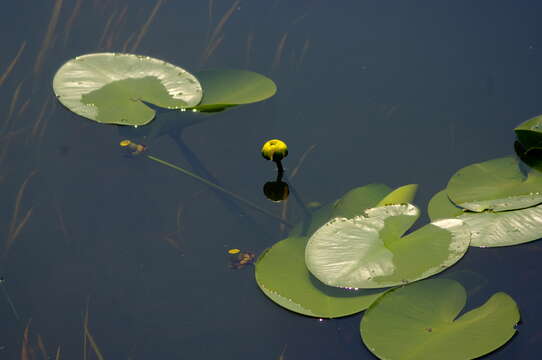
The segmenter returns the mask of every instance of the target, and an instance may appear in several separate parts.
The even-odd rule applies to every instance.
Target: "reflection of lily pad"
[[[269,298],[278,304],[292,311],[310,316],[332,318],[354,314],[367,308],[381,293],[368,290],[348,290],[329,287],[321,283],[308,272],[304,262],[304,251],[307,239],[306,237],[290,237],[279,242],[260,256],[255,265],[256,269],[255,275],[258,285]]]
[[[520,319],[519,311],[515,302],[509,295],[501,292],[495,294],[483,305],[456,318],[466,304],[466,291],[457,281],[444,279],[434,279],[420,282],[389,291],[372,304],[363,316],[360,327],[362,339],[371,352],[381,359],[422,360],[460,360],[477,358],[494,350],[506,343],[516,332],[514,327]]]
[[[447,188],[447,194],[454,203],[469,210],[478,212],[488,209],[496,211],[513,210],[527,207],[542,203],[542,173],[535,170],[531,171],[527,177],[522,174],[519,168],[518,160],[512,157],[505,157],[470,165],[456,172],[449,181]]]
[[[514,130],[519,141],[523,146],[527,152],[537,149],[542,149],[542,115],[539,115],[524,122],[518,126]]]
[[[542,238],[542,205],[511,211],[497,212],[485,211],[480,213],[466,212],[457,209],[446,196],[443,190],[434,196],[431,200],[428,207],[429,216],[433,220],[440,218],[451,218],[456,217],[464,222],[471,234],[471,246],[485,247],[510,246],[536,240]]]
[[[144,101],[162,107],[175,109],[194,106],[200,102],[202,95],[202,89],[198,81],[194,76],[183,69],[161,60],[150,57],[130,54],[108,53],[97,53],[80,56],[67,62],[57,72],[53,80],[53,88],[60,102],[69,109],[77,114],[98,122],[128,125],[145,125],[154,118],[155,112],[141,101]]]
[[[399,285],[428,277],[442,271],[456,262],[464,255],[471,239],[461,220],[453,219],[440,220],[427,225],[405,236],[401,237],[419,217],[419,210],[411,204],[402,204],[367,209],[362,215],[351,219],[341,218],[333,219],[314,233],[307,243],[305,260],[308,268],[319,280],[330,286],[364,288],[376,288]]]
[[[274,95],[276,91],[276,85],[272,80],[260,74],[251,71],[227,69],[218,69],[201,71],[195,74],[201,83],[204,90],[204,96],[200,104],[194,107],[197,111],[212,112],[220,111],[233,106],[252,103],[264,100]]]

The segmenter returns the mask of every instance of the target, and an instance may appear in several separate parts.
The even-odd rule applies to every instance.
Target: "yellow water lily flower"
[[[273,139],[266,142],[263,146],[261,150],[262,155],[266,160],[280,161],[288,155],[288,148],[285,142],[278,139]]]

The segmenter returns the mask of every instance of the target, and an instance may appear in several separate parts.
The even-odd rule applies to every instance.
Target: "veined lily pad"
[[[520,171],[518,160],[513,157],[505,157],[470,165],[460,170],[453,175],[447,186],[447,193],[450,199],[457,205],[472,211],[480,212],[487,209],[495,211],[514,210],[528,207],[542,203],[542,172],[532,170],[526,178]]]
[[[313,277],[308,271],[304,262],[304,251],[307,239],[306,237],[290,237],[279,242],[261,255],[255,265],[255,275],[257,283],[261,290],[273,301],[286,309],[305,315],[317,317],[334,318],[353,314],[364,310],[382,293],[369,290],[340,289],[326,286]]]
[[[468,228],[471,234],[471,246],[482,247],[494,247],[515,245],[532,241],[542,238],[542,205],[512,211],[498,212],[485,211],[480,213],[464,212],[456,208],[447,197],[444,191],[441,191],[432,198],[429,204],[428,210],[431,220],[442,218],[450,218],[455,217],[463,221]]]
[[[79,115],[101,123],[129,125],[145,125],[155,117],[155,111],[145,105],[142,100],[160,107],[175,109],[190,107],[197,105],[202,97],[202,89],[198,79],[183,69],[161,60],[141,55],[114,53],[96,53],[77,57],[64,64],[57,72],[53,80],[53,89],[60,102],[69,109]]]
[[[404,204],[372,208],[365,211],[362,215],[351,219],[341,218],[333,219],[315,232],[308,241],[305,253],[305,260],[309,271],[325,284],[338,287],[377,288],[400,285],[428,277],[442,271],[459,260],[467,250],[470,240],[470,235],[460,219],[443,219],[427,225],[406,236],[401,237],[419,217],[419,210],[411,204]]]
[[[260,74],[251,71],[228,69],[219,69],[200,71],[195,74],[201,83],[205,92],[201,103],[193,108],[203,112],[212,112],[221,111],[229,107],[257,102],[264,100],[274,95],[277,89],[275,83],[270,79]]]
[[[542,115],[539,115],[524,122],[518,126],[514,130],[519,141],[523,146],[527,152],[537,149],[542,149]]]
[[[363,316],[360,326],[362,340],[372,353],[381,359],[420,360],[453,360],[474,359],[495,350],[507,342],[516,333],[515,326],[521,319],[517,305],[509,295],[501,292],[495,294],[483,305],[456,318],[466,303],[466,291],[457,281],[445,279],[433,279],[423,281],[389,291],[372,304]]]

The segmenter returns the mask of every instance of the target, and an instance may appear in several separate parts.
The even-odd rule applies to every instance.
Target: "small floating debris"
[[[256,257],[254,253],[241,251],[240,249],[231,249],[227,251],[230,256],[230,263],[229,267],[233,269],[241,269],[248,265],[252,264]]]
[[[125,139],[118,144],[122,147],[128,148],[128,149],[132,150],[132,155],[138,155],[145,151],[147,147],[144,145],[135,143],[130,140]]]

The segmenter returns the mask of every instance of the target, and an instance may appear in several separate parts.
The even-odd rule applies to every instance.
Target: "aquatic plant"
[[[501,292],[494,294],[481,306],[459,316],[467,301],[467,291],[458,281],[447,279],[432,279],[418,282],[405,287],[401,287],[388,291],[370,306],[364,315],[360,324],[360,331],[363,342],[372,353],[382,359],[423,360],[438,360],[472,359],[485,355],[506,343],[516,332],[515,326],[519,321],[520,317],[517,305],[509,295]]]
[[[423,280],[450,267],[464,256],[469,246],[508,246],[535,240],[542,236],[542,171],[537,167],[541,162],[530,155],[540,149],[539,142],[541,117],[537,117],[515,128],[521,148],[520,157],[531,159],[524,164],[511,156],[470,165],[453,174],[445,189],[434,196],[427,207],[432,222],[404,235],[420,216],[420,211],[412,204],[418,185],[407,185],[393,190],[384,184],[372,184],[353,189],[336,201],[321,207],[291,230],[287,237],[262,253],[255,263],[255,280],[265,295],[282,307],[307,316],[332,318],[350,315],[368,309],[360,324],[361,339],[377,357],[389,359],[462,359],[482,356],[504,344],[515,334],[520,317],[517,303],[506,293],[496,293],[482,306],[455,319],[466,303],[466,292],[458,281],[443,279]],[[56,73],[53,85],[60,102],[76,113],[99,122],[129,125],[145,125],[154,118],[155,112],[147,103],[170,109],[216,112],[238,105],[262,100],[273,95],[276,89],[272,81],[258,74],[234,70],[201,72],[196,76],[163,61],[136,55],[107,53],[86,55],[69,61]],[[280,181],[284,170],[280,161],[289,153],[286,144],[274,138],[262,146],[262,157],[276,162]],[[147,158],[179,171],[258,210],[262,210],[233,193],[206,179],[147,153]],[[235,268],[251,264],[255,254],[234,250],[231,254]],[[146,146],[123,140],[122,145],[137,155],[146,151]],[[527,174],[521,170],[526,164]]]
[[[147,56],[121,53],[94,53],[80,56],[70,60],[60,67],[53,78],[53,89],[59,101],[76,114],[101,123],[139,126],[147,124],[154,119],[156,112],[147,104],[152,104],[161,108],[200,112],[216,112],[235,106],[264,100],[274,95],[277,87],[272,80],[262,75],[250,71],[229,69],[201,71],[194,75],[180,67],[158,59]]]
[[[387,186],[374,184],[354,189],[338,200],[320,208],[307,220],[295,226],[288,236],[261,254],[255,265],[256,280],[263,293],[280,306],[305,315],[330,318],[343,316],[367,309],[360,325],[362,340],[374,355],[383,359],[464,359],[482,356],[505,344],[515,333],[520,317],[517,303],[506,293],[496,293],[482,306],[455,319],[466,303],[466,290],[456,281],[444,279],[423,280],[451,266],[465,254],[469,245],[479,247],[511,246],[542,238],[542,161],[535,154],[542,149],[542,115],[529,120],[515,129],[518,139],[515,149],[523,163],[511,156],[470,165],[456,172],[449,181],[446,189],[434,195],[427,208],[432,222],[402,237],[419,216],[419,210],[411,204],[417,187],[411,184],[393,191]],[[389,290],[374,290],[383,287],[403,285]]]
[[[275,202],[279,202],[287,199],[289,195],[289,187],[287,183],[282,181],[284,173],[284,169],[281,161],[288,155],[288,147],[284,141],[277,139],[273,139],[268,141],[262,146],[261,153],[266,160],[271,160],[277,165],[277,176],[275,181],[269,181],[264,184],[263,191],[267,198]]]

